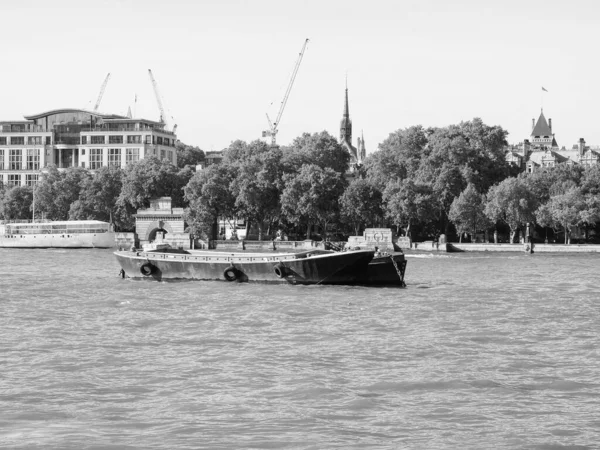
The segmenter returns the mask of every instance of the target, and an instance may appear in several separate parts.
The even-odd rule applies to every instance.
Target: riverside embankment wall
[[[448,243],[439,245],[439,251],[458,252],[525,252],[524,244],[513,244],[503,243],[499,244],[489,243]],[[533,248],[533,253],[600,253],[600,245],[588,244],[552,244],[534,243]]]

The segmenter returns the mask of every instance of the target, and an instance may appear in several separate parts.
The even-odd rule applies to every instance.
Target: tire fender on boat
[[[155,271],[156,270],[156,266],[155,266],[148,261],[149,262],[144,263],[140,268],[140,271],[143,276],[148,276],[152,275]]]
[[[231,265],[224,270],[223,275],[226,281],[232,282],[233,281],[237,280],[239,276],[239,271],[232,265]]]
[[[288,273],[287,268],[281,263],[279,263],[272,267],[275,274],[278,278],[282,278],[286,276]]]

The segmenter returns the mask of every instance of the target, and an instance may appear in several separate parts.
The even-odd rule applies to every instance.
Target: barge
[[[154,248],[141,250],[117,251],[115,255],[121,268],[121,276],[125,278],[164,281],[189,280],[219,280],[227,282],[243,282],[333,285],[394,286],[405,287],[404,277],[406,262],[403,252],[381,253],[371,250],[335,251],[318,249],[294,253],[228,253],[224,252],[174,249],[165,244],[157,244]]]

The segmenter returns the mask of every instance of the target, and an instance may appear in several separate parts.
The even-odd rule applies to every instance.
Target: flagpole
[[[544,92],[548,92],[547,89],[545,89],[542,85],[541,90],[541,109],[543,113],[543,104]]]

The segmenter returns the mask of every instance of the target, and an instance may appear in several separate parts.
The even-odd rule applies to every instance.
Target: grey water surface
[[[376,449],[399,448],[432,449],[587,449],[600,448],[600,256],[593,254],[425,254],[408,256],[407,289],[350,287],[261,285],[215,282],[164,283],[124,280],[117,277],[119,268],[110,250],[0,250],[0,449]]]

